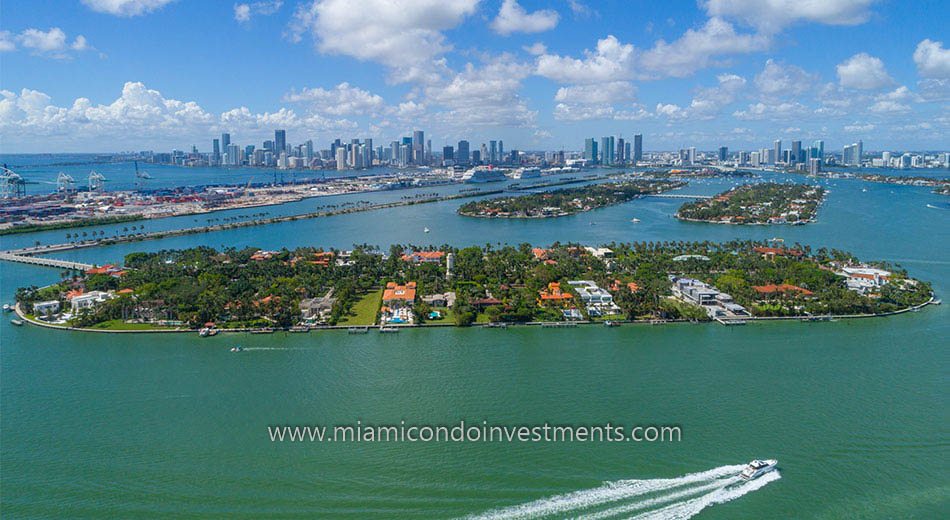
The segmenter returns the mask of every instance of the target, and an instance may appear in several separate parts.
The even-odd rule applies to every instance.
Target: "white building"
[[[586,308],[590,316],[601,316],[605,314],[613,314],[619,312],[620,308],[614,303],[612,295],[606,290],[598,286],[595,282],[588,280],[577,280],[568,282],[577,292]]]
[[[71,300],[71,309],[73,314],[77,314],[80,310],[94,308],[95,306],[112,298],[113,296],[111,292],[95,291],[91,291],[91,292],[75,296]]]
[[[51,300],[49,301],[37,302],[33,304],[33,314],[39,316],[46,316],[58,313],[60,309],[60,302],[57,300]]]

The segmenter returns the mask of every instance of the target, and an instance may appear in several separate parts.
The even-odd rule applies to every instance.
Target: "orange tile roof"
[[[65,296],[66,300],[70,300],[74,298],[75,297],[80,296],[84,293],[83,289],[75,289],[67,292]]]
[[[100,267],[95,267],[85,270],[86,274],[91,274],[89,275],[98,274],[106,274],[110,272],[116,268],[113,264],[107,264]]]
[[[542,260],[546,259],[548,254],[550,253],[550,249],[534,248],[531,251],[535,258],[535,259]]]
[[[558,282],[552,282],[548,284],[548,288],[539,291],[540,299],[543,300],[552,300],[556,301],[573,299],[573,295],[562,290]]]
[[[441,251],[416,251],[409,254],[402,255],[401,259],[404,261],[420,262],[427,261],[438,261],[445,256],[445,252]]]
[[[797,292],[806,296],[814,294],[813,292],[803,288],[790,284],[770,284],[762,286],[753,286],[754,290],[761,294],[770,294],[778,292],[786,293],[791,292]]]
[[[416,294],[416,282],[409,282],[405,285],[399,285],[394,282],[388,282],[382,298],[383,302],[399,300],[404,301],[414,301]]]
[[[783,248],[767,247],[758,246],[753,248],[754,252],[762,254],[770,254],[780,256],[793,256],[798,257],[803,256],[803,252],[799,250],[795,249],[787,249]]]

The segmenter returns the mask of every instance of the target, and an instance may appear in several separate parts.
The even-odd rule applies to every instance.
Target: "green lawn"
[[[95,329],[116,330],[148,330],[165,329],[168,327],[163,327],[147,323],[126,323],[120,319],[116,319],[114,320],[110,320],[93,325],[89,328]]]
[[[381,289],[369,293],[365,295],[357,302],[353,306],[350,312],[337,324],[345,326],[360,326],[375,325],[377,314],[380,307],[383,290]]]
[[[454,325],[454,314],[452,310],[448,308],[440,307],[435,307],[430,310],[438,311],[444,316],[440,319],[435,320],[431,320],[427,318],[423,323],[423,325],[446,325],[444,324]]]

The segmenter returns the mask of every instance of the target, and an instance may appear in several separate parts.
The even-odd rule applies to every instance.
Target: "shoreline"
[[[772,316],[746,317],[728,325],[744,324],[750,322],[773,322],[780,321],[821,322],[875,318],[883,318],[918,311],[930,305],[936,305],[936,294],[932,294],[929,300],[917,305],[884,313],[872,314]],[[604,321],[577,320],[571,321],[543,322],[539,321],[528,322],[476,323],[463,327],[450,324],[410,325],[387,324],[385,328],[406,329],[449,328],[480,328],[486,329],[516,327],[567,328],[575,328],[579,326],[604,326]],[[46,323],[23,314],[18,301],[13,310],[19,318],[32,325],[49,329],[73,332],[116,334],[168,334],[197,333],[200,328],[180,328],[133,330],[115,330],[65,326]],[[692,323],[710,325],[718,323],[714,320],[704,321],[681,319],[649,319],[647,320],[609,320],[620,325],[663,325],[679,323]],[[348,331],[352,329],[364,329],[368,332],[382,327],[377,324],[372,325],[327,325],[310,327],[305,333],[313,331]],[[250,334],[257,330],[268,334],[280,332],[289,333],[297,333],[288,328],[233,328],[231,329],[216,329],[221,333],[236,334],[241,333]]]

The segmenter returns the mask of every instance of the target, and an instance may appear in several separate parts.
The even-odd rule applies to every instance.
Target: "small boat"
[[[424,233],[429,233],[430,231],[431,230],[427,227],[424,228]]]
[[[10,323],[16,326],[21,326],[25,323],[21,320],[19,319],[12,319]]]
[[[605,322],[604,320],[604,326],[607,327],[616,327],[620,326],[620,323],[615,321],[610,320],[606,320]]]
[[[742,480],[749,481],[776,469],[777,464],[777,460],[773,459],[759,460],[758,459],[750,462],[742,471],[739,476]]]
[[[932,303],[935,305],[940,305],[942,304],[942,300],[938,299],[934,299]]]
[[[13,311],[13,307],[9,304],[3,304],[2,308],[4,312],[9,312]]]
[[[240,352],[244,351],[244,348],[241,346],[235,346],[230,349],[230,352]]]
[[[360,326],[354,326],[347,329],[349,334],[363,334],[368,333],[369,327],[367,326],[358,327]]]
[[[310,331],[310,327],[305,325],[301,325],[303,326],[296,326],[290,327],[289,331],[293,333],[306,333]]]
[[[208,337],[216,335],[219,331],[217,329],[209,327],[204,327],[199,330],[198,335],[201,337]]]
[[[397,333],[399,332],[399,328],[392,326],[381,326],[379,330],[380,333]]]
[[[635,223],[639,223],[641,222],[640,219],[636,218],[632,218],[630,221],[630,222]]]

